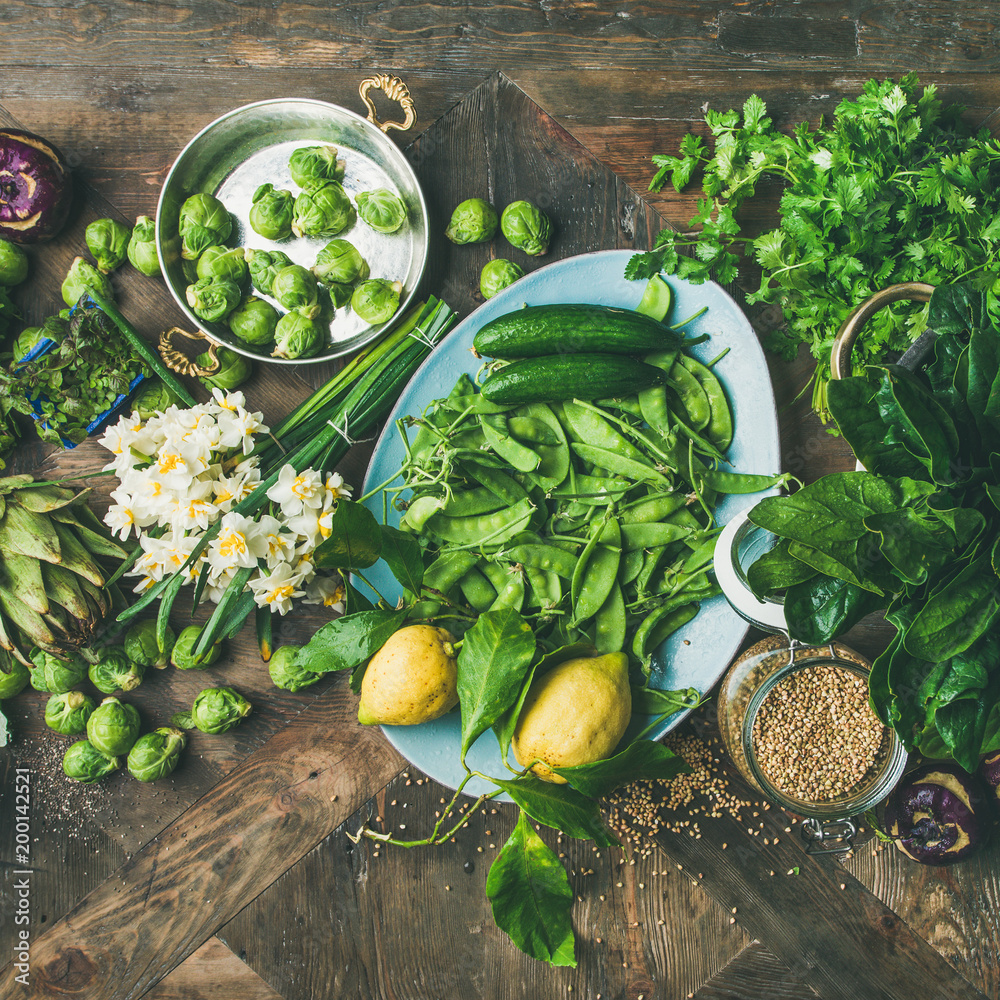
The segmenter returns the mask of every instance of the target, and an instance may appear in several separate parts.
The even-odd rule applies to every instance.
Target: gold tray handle
[[[161,333],[158,346],[159,353],[167,367],[179,374],[198,377],[208,376],[220,370],[221,362],[217,353],[219,345],[200,330],[191,333],[176,326]],[[182,337],[192,341],[204,340],[208,342],[208,354],[212,361],[211,367],[204,367],[193,361],[175,345],[176,337]]]
[[[380,74],[362,81],[359,87],[359,93],[368,110],[367,119],[384,133],[391,129],[406,131],[412,127],[416,119],[415,106],[405,83],[397,77],[384,74]],[[381,89],[392,100],[398,101],[406,117],[402,123],[392,121],[382,122],[378,119],[377,112],[369,93],[372,88]]]
[[[847,318],[837,334],[832,347],[831,356],[832,378],[837,379],[849,377],[852,372],[851,355],[856,338],[865,324],[874,314],[885,306],[896,301],[908,300],[928,302],[935,287],[927,283],[917,282],[906,282],[890,286],[875,293],[854,309]]]

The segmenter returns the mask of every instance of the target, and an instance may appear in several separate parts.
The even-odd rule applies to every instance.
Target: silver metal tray
[[[340,106],[312,99],[276,99],[242,106],[213,121],[194,137],[178,156],[165,180],[156,212],[156,238],[161,268],[172,295],[192,326],[241,354],[269,363],[288,364],[316,363],[350,353],[367,344],[405,312],[424,271],[429,241],[426,204],[415,174],[397,146],[380,129],[401,125],[378,125]],[[352,313],[349,306],[337,309],[331,322],[329,346],[315,357],[290,360],[271,358],[264,348],[249,345],[236,338],[225,323],[204,323],[188,307],[184,292],[189,282],[182,270],[178,224],[180,206],[192,193],[207,192],[219,197],[233,216],[233,230],[227,245],[285,252],[293,262],[310,268],[329,238],[292,237],[278,242],[265,239],[252,230],[248,221],[253,194],[262,182],[298,192],[288,169],[288,158],[296,147],[331,143],[337,146],[345,163],[344,188],[352,200],[358,192],[384,186],[398,193],[408,208],[407,222],[396,234],[378,234],[359,219],[340,235],[354,243],[371,266],[371,277],[400,281],[403,286],[399,310],[387,324],[371,326]]]

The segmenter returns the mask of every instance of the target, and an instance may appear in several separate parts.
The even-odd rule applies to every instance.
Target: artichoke
[[[185,734],[180,729],[173,727],[162,727],[140,737],[129,752],[127,758],[127,769],[132,776],[143,782],[150,782],[169,775],[175,770],[187,741]]]
[[[96,707],[93,699],[78,690],[60,694],[53,694],[47,702],[44,716],[46,725],[57,732],[66,735],[76,735],[85,731],[90,716]]]
[[[95,783],[121,766],[118,757],[100,751],[87,740],[81,740],[69,746],[63,759],[63,770],[68,777],[83,783]]]

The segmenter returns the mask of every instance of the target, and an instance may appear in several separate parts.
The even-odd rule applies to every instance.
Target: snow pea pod
[[[492,492],[507,506],[511,506],[528,497],[528,492],[519,483],[506,473],[498,469],[481,465],[477,459],[473,461],[467,461],[462,464],[462,470],[469,478],[473,479]]]
[[[463,595],[471,607],[480,612],[488,610],[497,598],[497,592],[490,581],[475,564],[459,579],[458,583]]]
[[[679,355],[666,377],[667,383],[677,395],[686,414],[687,422],[694,430],[699,431],[707,427],[712,415],[711,406],[706,392],[694,374],[685,367],[685,355]]]
[[[622,586],[626,586],[636,580],[642,569],[646,553],[642,548],[623,551],[619,574],[619,581]]]
[[[686,497],[680,493],[655,493],[634,501],[622,508],[620,518],[622,524],[662,521],[686,505]]]
[[[703,482],[707,487],[720,493],[729,494],[745,494],[758,492],[774,486],[782,486],[792,478],[788,473],[771,476],[729,472],[725,470],[709,469],[701,477]]]
[[[524,569],[533,602],[541,609],[545,610],[555,607],[561,599],[562,591],[560,579],[556,574],[526,565]]]
[[[643,549],[659,547],[684,538],[690,534],[690,528],[666,522],[641,522],[621,525],[622,545],[626,551],[638,548]]]
[[[611,516],[610,509],[594,528],[574,570],[571,583],[571,598],[573,606],[574,624],[578,625],[594,616],[606,600],[617,577],[621,555],[621,530],[617,519]],[[598,544],[604,539],[608,544]]]
[[[709,401],[711,415],[707,425],[697,430],[704,430],[707,436],[723,451],[728,448],[733,436],[733,421],[731,409],[727,397],[720,381],[711,369],[694,358],[686,355],[681,355],[680,360],[687,371],[694,375]]]
[[[497,588],[497,597],[489,608],[490,612],[506,608],[512,608],[519,611],[523,606],[525,595],[525,588],[523,571],[512,566],[505,570],[499,567],[501,576],[499,583],[491,574],[490,581]]]
[[[638,659],[645,660],[665,637],[695,616],[699,606],[686,597],[679,597],[665,602],[647,614],[633,636],[632,651]]]
[[[439,542],[446,542],[453,546],[476,547],[487,544],[502,545],[528,526],[535,508],[529,498],[525,497],[511,507],[490,513],[465,517],[451,517],[441,514],[436,514],[429,518],[424,526],[424,532]]]
[[[517,470],[524,472],[534,471],[542,463],[538,453],[512,437],[508,427],[506,418],[500,414],[480,414],[479,420],[486,441],[493,450]]]
[[[573,554],[554,545],[538,543],[516,545],[502,552],[502,558],[536,569],[553,572],[566,579],[572,579],[578,560]]]
[[[440,593],[445,594],[478,562],[478,557],[473,552],[460,550],[454,551],[450,550],[441,553],[424,572],[423,581],[423,586]]]
[[[647,462],[640,462],[608,450],[582,443],[574,443],[570,446],[576,454],[595,468],[603,469],[612,474],[629,478],[636,482],[650,481],[672,486],[671,481]]]
[[[575,401],[563,402],[563,413],[579,442],[584,442],[589,445],[608,450],[629,458],[636,462],[644,462],[649,461],[646,456],[621,434],[590,405],[583,405]]]
[[[624,644],[626,633],[626,613],[621,587],[617,581],[612,585],[609,595],[595,616],[595,645],[599,653],[621,652]]]
[[[507,426],[510,434],[520,441],[533,445],[555,446],[561,443],[561,438],[555,434],[546,422],[530,414],[520,412],[526,408],[522,407],[507,417]]]
[[[541,460],[538,468],[528,474],[530,480],[546,491],[553,489],[565,481],[570,470],[571,463],[568,443],[563,427],[551,407],[543,403],[535,403],[519,408],[518,413],[546,427],[555,443],[551,444],[539,443],[535,448]]]
[[[453,493],[451,497],[445,500],[440,512],[450,516],[469,516],[497,511],[504,503],[494,492],[485,487],[481,486],[471,489]]]

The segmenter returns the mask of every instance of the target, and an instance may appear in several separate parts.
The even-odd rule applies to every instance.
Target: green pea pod
[[[428,520],[435,514],[441,511],[444,501],[439,497],[426,495],[417,498],[409,503],[400,523],[400,528],[418,534],[422,531]]]
[[[619,581],[622,586],[626,586],[636,580],[642,569],[646,553],[640,548],[623,551],[619,573]]]
[[[621,509],[620,518],[622,524],[660,521],[664,520],[686,505],[686,497],[681,493],[673,492],[671,493],[654,493],[632,502]]]
[[[523,606],[525,595],[524,571],[514,570],[507,574],[507,580],[505,586],[499,590],[496,598],[489,610],[494,611],[509,608],[520,611]]]
[[[645,594],[654,575],[672,549],[672,545],[663,545],[648,549],[640,549],[636,550],[644,555],[640,571],[635,580],[637,592],[641,594]],[[675,571],[680,572],[680,564]]]
[[[605,449],[584,443],[573,443],[570,448],[582,459],[593,467],[602,469],[612,474],[629,478],[637,482],[655,482],[668,486],[672,486],[671,480],[654,468],[647,461],[641,462]]]
[[[578,441],[619,454],[640,463],[648,461],[645,455],[621,434],[591,406],[582,404],[576,401],[563,402],[563,412],[565,419],[573,429],[574,434]]]
[[[671,417],[665,389],[661,384],[641,390],[638,396],[641,416],[649,426],[662,433],[667,433],[670,429]]]
[[[527,408],[522,407],[507,417],[507,428],[510,434],[520,441],[528,444],[553,446],[560,444],[560,439],[553,431],[546,422],[528,414],[519,412]]]
[[[462,470],[466,475],[494,493],[505,505],[512,506],[527,498],[528,493],[517,481],[502,471],[480,465],[477,457],[477,461],[469,461],[462,464]]]
[[[492,491],[483,486],[454,493],[451,497],[445,500],[440,512],[449,516],[470,516],[494,512],[504,505],[500,498]]]
[[[704,428],[695,428],[703,431],[722,451],[728,448],[733,436],[733,422],[732,413],[727,396],[720,381],[710,368],[690,356],[681,355],[680,360],[687,371],[694,375],[709,401],[711,416]]]
[[[651,652],[665,637],[660,629],[661,623],[673,631],[686,621],[693,617],[697,610],[697,605],[691,603],[687,596],[668,600],[647,614],[635,632],[632,643],[632,652],[641,661],[645,661]],[[683,611],[688,608],[694,608],[693,612],[685,618],[682,614],[678,619],[679,624],[674,624],[672,617],[676,612]]]
[[[690,528],[666,522],[641,522],[633,524],[622,524],[621,529],[623,547],[626,551],[637,548],[644,549],[666,545],[684,538],[690,533]]]
[[[716,541],[722,529],[714,529],[703,533],[700,539],[695,539],[696,544],[692,551],[683,564],[681,571],[685,573],[693,573],[713,564]],[[691,540],[685,540],[690,544]]]
[[[601,654],[621,651],[625,642],[626,630],[626,611],[621,586],[615,581],[606,600],[595,616],[595,646]]]
[[[466,517],[451,517],[441,514],[436,514],[429,518],[424,526],[424,533],[438,541],[448,543],[453,546],[472,547],[478,548],[482,545],[502,545],[528,527],[536,509],[530,498],[526,497],[509,508],[490,513]]]
[[[578,561],[573,554],[554,545],[539,543],[537,544],[520,544],[505,550],[502,554],[502,558],[532,568],[548,572],[553,572],[566,579],[572,580]]]
[[[744,494],[755,493],[776,486],[782,486],[793,478],[790,473],[771,476],[736,473],[723,470],[715,470],[709,469],[702,475],[702,481],[707,487],[720,493],[729,494]]]
[[[699,380],[684,366],[684,355],[679,355],[675,363],[668,374],[666,381],[676,394],[686,414],[686,421],[696,432],[707,427],[711,419],[711,406],[707,395]]]
[[[462,593],[469,605],[479,612],[484,612],[492,606],[497,597],[497,592],[492,584],[477,566],[473,566],[458,581]]]
[[[686,529],[691,532],[698,532],[702,530],[702,526],[692,513],[690,508],[686,506],[665,518],[667,524],[671,524]]]
[[[485,439],[492,449],[516,469],[523,472],[532,472],[542,463],[539,454],[511,436],[505,417],[500,414],[481,414],[479,418]]]
[[[540,443],[535,448],[541,460],[538,468],[529,474],[529,479],[547,492],[563,483],[569,473],[571,465],[569,447],[562,425],[550,406],[543,403],[534,403],[520,408],[518,412],[546,427],[555,443],[551,445]]]
[[[636,417],[642,418],[642,414],[640,402],[637,396],[609,398],[595,400],[595,404],[605,409],[612,410],[618,410]]]
[[[525,565],[524,570],[532,597],[532,603],[543,610],[555,607],[562,598],[562,589],[560,580],[557,574]]]
[[[423,586],[439,593],[446,594],[471,569],[477,564],[478,558],[473,552],[462,550],[442,552],[424,572],[423,581]]]
[[[620,547],[601,544],[597,546],[592,554],[577,598],[574,603],[574,625],[579,625],[595,616],[609,596],[616,581],[621,559],[621,551]]]

